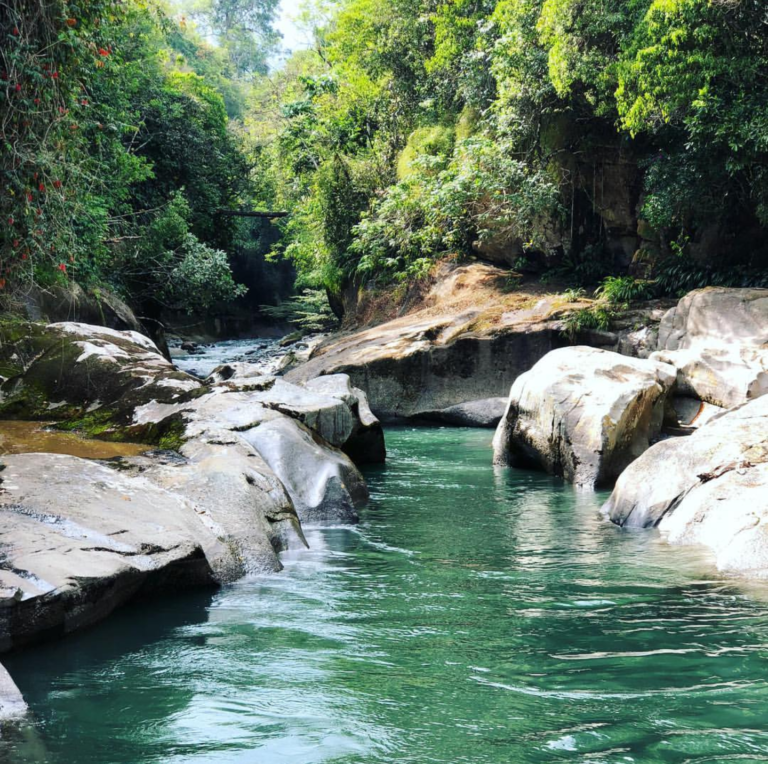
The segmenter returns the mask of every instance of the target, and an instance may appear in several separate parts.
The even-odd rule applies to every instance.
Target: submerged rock
[[[675,380],[675,368],[651,361],[629,358],[607,351],[584,347],[574,347],[553,351],[517,380],[512,387],[506,414],[500,423],[494,439],[494,463],[524,466],[535,466],[583,487],[592,488],[611,484],[628,465],[648,448],[651,441],[660,434],[666,398]]]
[[[730,408],[768,393],[768,289],[752,289],[708,288],[690,293],[665,315],[659,330],[658,351],[651,357],[677,367],[679,392],[724,408]]]
[[[689,437],[666,440],[653,446],[621,475],[609,500],[602,509],[612,522],[625,527],[658,527],[672,544],[704,544],[714,551],[718,568],[723,572],[763,578],[768,577],[768,395],[718,416]]]

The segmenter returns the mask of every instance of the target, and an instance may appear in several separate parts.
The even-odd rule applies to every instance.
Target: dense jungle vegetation
[[[277,0],[189,0],[175,4],[140,0],[5,0],[0,7],[0,192],[0,286],[6,296],[65,280],[107,285],[137,303],[200,310],[243,292],[231,271],[233,253],[251,244],[259,257],[289,258],[296,267],[298,300],[283,308],[316,318],[331,307],[340,315],[349,287],[388,288],[424,277],[438,258],[480,256],[522,272],[605,289],[624,298],[678,293],[705,284],[755,285],[768,282],[768,11],[763,0],[344,0],[307,4],[303,18],[315,41],[270,71],[268,63],[279,42],[274,25]],[[280,237],[219,210],[285,209]]]

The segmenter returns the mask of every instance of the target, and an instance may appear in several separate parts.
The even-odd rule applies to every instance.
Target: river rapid
[[[309,550],[284,554],[284,572],[244,581],[221,590],[135,604],[91,630],[51,645],[7,656],[3,659],[31,705],[37,724],[5,751],[9,761],[39,764],[368,764],[377,762],[519,764],[543,762],[740,762],[768,762],[768,612],[766,592],[717,579],[705,553],[693,548],[669,548],[652,532],[624,532],[603,521],[597,512],[604,496],[581,493],[541,474],[491,467],[490,432],[444,428],[388,430],[389,464],[366,470],[373,498],[359,526],[308,529]]]

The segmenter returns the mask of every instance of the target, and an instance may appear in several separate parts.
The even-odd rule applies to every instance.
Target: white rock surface
[[[667,365],[647,360],[628,358],[612,352],[586,347],[571,347],[552,351],[525,374],[518,378],[512,387],[506,414],[499,424],[494,440],[494,463],[524,466],[536,466],[586,489],[604,486],[615,480],[625,467],[644,452],[661,430],[666,398],[674,382],[675,369]]]
[[[678,371],[678,389],[680,394],[689,395],[721,407],[730,408],[768,393],[768,289],[754,289],[708,288],[690,293],[665,315],[659,330],[658,350],[651,358],[675,365]]]
[[[666,440],[653,446],[623,473],[603,511],[614,523],[628,527],[657,527],[673,544],[704,544],[713,550],[718,568],[723,572],[759,578],[768,578],[768,395],[741,406],[716,418],[689,437]]]

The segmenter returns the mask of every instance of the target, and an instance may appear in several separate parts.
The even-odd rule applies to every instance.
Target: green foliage
[[[320,290],[305,289],[302,293],[276,306],[261,306],[262,312],[274,319],[283,320],[296,325],[305,333],[330,331],[338,327],[339,323],[338,319],[332,312],[326,294]]]
[[[569,313],[564,320],[564,333],[572,342],[581,332],[596,331],[608,331],[614,316],[614,311],[604,304],[598,304],[587,308],[585,308]]]
[[[98,282],[124,293],[140,310],[154,312],[161,305],[203,310],[214,302],[243,294],[232,279],[226,251],[233,251],[240,225],[215,211],[242,205],[250,195],[249,166],[227,115],[243,97],[242,84],[231,80],[238,68],[226,53],[206,46],[184,22],[174,22],[155,5],[138,0],[101,0],[85,3],[53,0],[30,7],[24,0],[11,0],[0,16],[0,173],[3,191],[0,195],[0,290],[18,294],[34,283],[45,286],[72,278],[88,286]],[[275,2],[246,3],[250,11],[271,19]],[[237,7],[238,19],[247,9]]]
[[[610,304],[624,304],[649,298],[654,294],[655,283],[635,278],[631,276],[609,276],[604,279],[601,285],[595,292],[596,297],[603,299]]]

